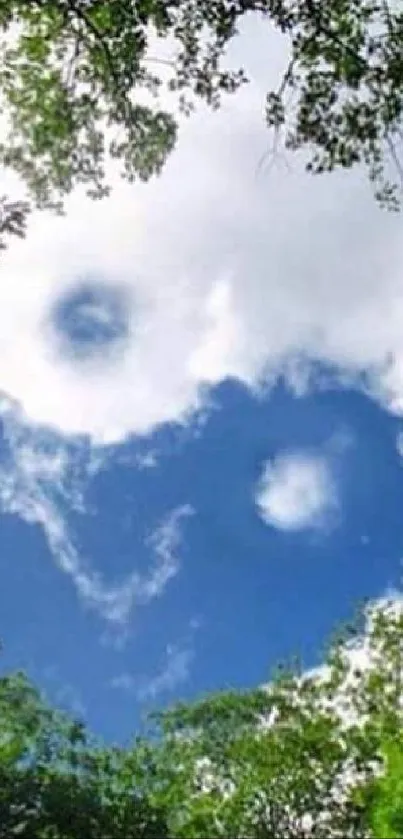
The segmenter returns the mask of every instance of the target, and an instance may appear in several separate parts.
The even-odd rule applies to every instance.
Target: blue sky
[[[314,179],[305,174],[300,160],[288,167],[258,168],[269,147],[261,113],[264,93],[285,57],[274,40],[268,64],[266,32],[251,22],[235,48],[251,69],[253,83],[215,115],[201,112],[182,126],[179,143],[160,178],[146,185],[123,185],[115,175],[113,197],[94,205],[77,189],[62,220],[39,213],[32,221],[26,241],[12,245],[3,257],[0,290],[0,530],[2,667],[24,667],[56,703],[86,717],[91,727],[107,738],[124,741],[138,728],[145,710],[215,689],[259,685],[279,660],[298,652],[308,668],[320,662],[325,642],[338,623],[352,616],[358,601],[400,589],[403,540],[401,501],[403,486],[403,254],[401,220],[377,209],[360,173]]]
[[[145,441],[134,438],[99,453],[102,458],[88,479],[88,444],[44,433],[40,443],[38,429],[25,431],[25,447],[43,458],[55,457],[69,445],[72,468],[68,498],[54,499],[54,481],[44,480],[55,507],[65,517],[76,548],[102,575],[109,590],[136,570],[146,578],[151,568],[162,567],[164,549],[172,560],[172,575],[157,597],[135,604],[127,615],[123,601],[121,620],[111,620],[102,613],[102,603],[86,601],[69,575],[63,574],[41,528],[14,514],[2,515],[1,599],[2,631],[5,647],[2,665],[26,667],[56,702],[84,714],[94,728],[108,738],[127,739],[147,708],[214,689],[258,684],[279,660],[298,651],[308,667],[319,662],[326,639],[340,621],[350,618],[360,598],[377,596],[399,586],[403,537],[400,500],[403,489],[403,465],[395,447],[401,424],[359,391],[335,388],[297,398],[282,382],[259,399],[230,379],[213,390],[211,408],[200,424],[165,426],[147,438],[147,451],[154,451],[154,459],[139,467],[139,457],[146,454]],[[288,457],[287,489],[275,505],[272,523],[265,522],[256,501],[264,463],[280,463]],[[326,481],[320,480],[312,511],[306,474],[303,494],[292,500],[292,469],[301,471],[301,458],[314,469],[326,463]],[[318,517],[318,505],[322,513],[330,506],[331,515]],[[274,486],[281,478],[274,470]]]

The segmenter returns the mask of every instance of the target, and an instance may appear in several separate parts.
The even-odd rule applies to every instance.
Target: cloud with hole
[[[295,383],[295,357],[334,365],[344,383],[361,382],[366,371],[365,387],[390,411],[403,412],[403,244],[400,219],[378,209],[364,180],[353,173],[314,178],[303,173],[303,161],[296,155],[285,168],[281,156],[270,158],[270,137],[264,124],[264,91],[277,80],[286,58],[282,46],[260,20],[249,19],[232,49],[231,62],[241,62],[250,71],[252,83],[224,103],[222,110],[211,114],[203,107],[181,126],[179,143],[159,179],[127,186],[115,176],[112,198],[94,204],[78,189],[69,201],[64,219],[38,214],[31,221],[26,242],[13,243],[2,259],[2,280],[0,286],[0,388],[19,403],[28,418],[68,434],[87,434],[98,443],[123,440],[128,434],[146,434],[165,421],[187,421],[200,404],[207,387],[231,375],[254,389],[284,373]]]
[[[213,114],[202,108],[181,126],[179,143],[160,176],[148,183],[124,184],[113,171],[113,194],[107,201],[92,203],[79,188],[67,202],[65,217],[34,213],[25,242],[13,242],[1,258],[0,309],[0,391],[19,414],[17,424],[8,423],[9,461],[2,464],[1,508],[42,527],[54,560],[71,580],[83,602],[97,609],[109,622],[126,622],[135,604],[158,596],[179,569],[176,537],[184,509],[172,512],[152,548],[155,562],[146,578],[135,572],[123,582],[109,583],[79,554],[64,513],[66,507],[85,511],[85,482],[103,445],[120,443],[132,435],[149,435],[164,422],[189,422],[203,406],[208,388],[231,376],[256,391],[283,375],[297,392],[316,385],[310,367],[317,362],[332,366],[343,384],[362,386],[388,411],[403,414],[403,242],[400,219],[379,210],[359,172],[313,178],[303,173],[303,160],[296,155],[285,168],[281,156],[271,157],[271,139],[264,124],[265,90],[276,84],[288,58],[278,40],[260,19],[249,18],[231,49],[231,61],[249,69],[252,82]],[[303,456],[266,466],[258,494],[258,509],[265,522],[283,530],[315,529],[335,507],[334,486],[323,460],[307,461]],[[15,178],[1,179],[2,190],[18,198],[22,187]],[[77,443],[85,434],[88,446]],[[166,534],[175,539],[172,551]]]
[[[339,506],[337,489],[329,460],[325,455],[297,450],[283,453],[264,464],[255,494],[255,502],[258,513],[265,524],[282,531],[301,531],[321,529],[329,526],[334,520],[334,515]]]

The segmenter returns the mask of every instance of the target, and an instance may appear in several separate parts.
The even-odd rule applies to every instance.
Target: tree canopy
[[[304,674],[295,665],[281,669],[265,688],[211,694],[190,704],[180,704],[151,717],[149,736],[138,737],[126,748],[101,744],[80,723],[50,708],[23,674],[10,674],[0,679],[0,837],[31,839],[79,839],[83,836],[122,839],[229,837],[251,839],[353,837],[357,839],[401,838],[403,819],[403,611],[386,604],[372,612],[365,644],[356,636],[332,644],[324,670]]]
[[[108,194],[110,187],[106,173],[108,159],[119,160],[124,179],[147,178],[159,173],[177,138],[177,112],[169,112],[161,95],[166,86],[177,94],[182,111],[189,112],[198,98],[217,108],[222,94],[233,93],[247,81],[248,67],[228,69],[225,61],[227,45],[234,39],[246,14],[255,13],[262,26],[273,26],[283,34],[289,53],[289,63],[277,89],[266,92],[266,120],[276,139],[292,150],[304,150],[307,170],[317,173],[364,164],[374,185],[377,199],[388,208],[397,209],[403,177],[400,160],[403,101],[403,10],[400,0],[266,0],[1,0],[0,102],[9,129],[0,145],[0,165],[21,175],[35,206],[60,209],[64,198],[79,183],[85,184],[89,194],[96,199]],[[157,45],[169,40],[171,59],[160,58]],[[21,225],[13,225],[4,232],[21,232]]]
[[[163,734],[159,757],[165,784],[159,787],[156,798],[169,814],[169,822],[173,836],[186,837],[285,837],[300,839],[311,837],[342,837],[399,836],[403,807],[403,764],[399,747],[402,737],[403,614],[386,608],[373,614],[365,648],[355,638],[334,644],[330,650],[326,668],[319,673],[303,674],[295,666],[283,669],[266,688],[242,693],[232,692],[209,696],[193,705],[183,705],[162,714],[159,720]]]
[[[83,839],[164,839],[167,835],[165,820],[157,809],[151,806],[146,797],[138,793],[135,775],[126,771],[127,758],[122,749],[102,747],[86,730],[83,724],[49,707],[35,688],[23,673],[14,673],[0,678],[0,839]]]

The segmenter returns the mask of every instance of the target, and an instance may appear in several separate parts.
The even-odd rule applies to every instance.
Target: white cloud
[[[329,515],[337,506],[337,495],[331,469],[325,456],[297,451],[283,454],[265,464],[257,489],[255,499],[258,510],[264,522],[281,530],[289,531],[320,527],[329,522]]]
[[[69,445],[56,435],[25,424],[14,407],[4,400],[2,414],[5,447],[0,464],[0,505],[3,512],[17,515],[26,522],[39,525],[42,529],[50,551],[58,567],[70,577],[81,599],[111,623],[124,626],[137,604],[145,604],[162,595],[168,582],[178,573],[180,565],[178,553],[181,533],[180,527],[182,519],[193,512],[188,504],[172,511],[160,524],[148,539],[152,561],[148,572],[142,576],[135,570],[122,581],[116,582],[106,581],[81,554],[75,543],[69,522],[71,510],[83,515],[90,513],[84,496],[88,479],[99,466],[98,450],[89,450],[77,443]]]
[[[136,679],[130,674],[125,672],[116,676],[111,679],[110,684],[112,688],[121,690],[132,693],[135,689]]]
[[[142,701],[153,700],[159,695],[170,693],[188,680],[190,672],[190,668],[194,655],[192,649],[169,644],[166,649],[166,659],[163,667],[160,672],[140,685],[137,691],[137,698]]]
[[[31,419],[52,425],[64,433],[87,432],[97,441],[117,440],[132,432],[145,433],[164,421],[186,417],[200,402],[200,385],[213,383],[230,374],[255,387],[265,375],[275,377],[295,353],[337,365],[351,381],[362,368],[371,370],[371,389],[389,409],[403,412],[403,247],[400,220],[378,210],[366,185],[352,173],[314,179],[302,173],[302,160],[292,158],[292,168],[257,166],[271,144],[263,120],[264,92],[283,65],[283,51],[259,18],[257,22],[250,19],[233,52],[252,71],[253,83],[226,103],[222,111],[211,115],[202,109],[182,129],[179,145],[159,180],[127,187],[119,182],[111,199],[92,205],[78,191],[68,205],[69,215],[62,220],[40,216],[33,220],[26,243],[14,243],[2,258],[2,280],[0,286],[0,386],[20,403]],[[88,365],[61,356],[53,332],[46,327],[52,307],[82,276],[100,279],[125,298],[128,333],[125,347],[113,357],[99,351]]]
[[[143,454],[139,454],[136,459],[136,464],[139,469],[144,470],[153,469],[158,466],[158,455],[156,451],[151,450]]]
[[[45,682],[46,686],[45,692],[49,694],[49,700],[54,701],[57,705],[71,714],[83,719],[89,714],[84,703],[80,692],[76,686],[63,680],[60,674],[59,665],[50,665],[37,675]]]
[[[179,686],[187,681],[189,677],[191,664],[194,657],[194,652],[189,646],[179,645],[167,645],[165,653],[165,660],[161,669],[156,675],[147,678],[137,677],[126,672],[114,677],[110,683],[111,687],[134,694],[139,701],[155,700],[158,696],[171,693]]]
[[[191,666],[195,656],[193,639],[195,634],[201,628],[202,622],[200,617],[194,617],[189,622],[188,629],[184,637],[175,643],[167,644],[164,653],[164,659],[161,666],[154,675],[135,674],[127,672],[120,673],[109,682],[111,687],[133,694],[139,702],[152,701],[161,695],[172,693],[189,679]]]

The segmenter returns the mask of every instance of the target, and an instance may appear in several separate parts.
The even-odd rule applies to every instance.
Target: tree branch
[[[68,16],[70,9],[86,28],[92,33],[96,40],[101,46],[108,64],[109,70],[117,88],[119,88],[120,84],[115,68],[112,54],[103,34],[93,22],[86,12],[75,3],[74,0],[69,0],[69,9],[66,10]]]
[[[26,231],[26,219],[31,209],[29,203],[21,200],[17,201],[10,201],[4,194],[0,199],[0,250],[4,250],[7,246],[2,236],[7,235],[17,236],[19,238],[24,238]]]

